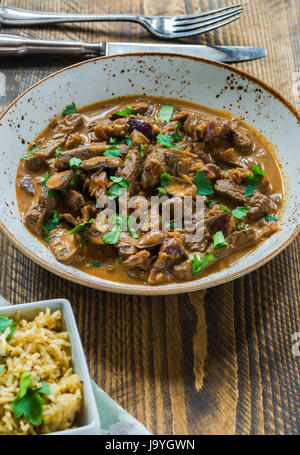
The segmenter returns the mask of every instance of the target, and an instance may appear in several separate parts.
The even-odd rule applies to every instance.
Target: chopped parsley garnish
[[[115,183],[115,184],[108,189],[107,193],[110,198],[110,199],[114,199],[118,197],[122,194],[128,189],[130,184],[130,180],[123,177],[110,176],[110,180]]]
[[[170,185],[169,180],[169,179],[173,177],[172,176],[166,172],[163,172],[160,177],[161,186],[164,187],[164,186],[168,186]]]
[[[142,159],[144,156],[144,144],[140,144],[140,155]]]
[[[247,215],[249,208],[242,206],[234,208],[236,209],[230,210],[226,205],[220,204],[220,208],[224,211],[229,213],[237,219],[240,219]]]
[[[107,157],[119,157],[122,152],[122,150],[114,145],[108,147],[107,151],[106,151],[102,154]]]
[[[197,253],[193,254],[189,257],[192,262],[192,274],[193,276],[198,274],[206,267],[216,260],[215,256],[213,254],[206,252],[201,259]]]
[[[161,144],[165,147],[170,148],[180,149],[181,148],[177,145],[172,144],[172,136],[159,134],[156,137],[156,142]]]
[[[4,333],[7,328],[10,328],[10,332],[6,338],[6,341],[8,341],[11,339],[17,328],[17,323],[14,321],[10,319],[5,316],[1,316],[0,319],[0,333]]]
[[[69,185],[72,188],[76,187],[79,181],[79,173],[76,173],[76,174],[71,181]]]
[[[159,113],[158,120],[166,121],[170,121],[170,120],[172,117],[174,111],[174,107],[171,105],[161,105]]]
[[[34,152],[38,151],[41,147],[42,146],[35,147],[33,144],[32,147],[30,151],[24,155],[22,156],[21,160],[25,160],[31,156],[32,156]]]
[[[278,221],[278,218],[275,217],[270,215],[265,215],[267,216],[262,217],[268,221]]]
[[[49,243],[50,239],[50,238],[49,234],[45,233],[45,235],[44,233],[42,237],[43,239],[46,243]]]
[[[71,169],[76,170],[81,166],[82,162],[83,161],[79,158],[74,157],[69,160],[69,164]]]
[[[46,183],[49,179],[51,176],[48,172],[47,174],[45,174],[43,175],[44,179],[44,181],[42,183],[42,189],[46,189]]]
[[[198,194],[205,195],[209,195],[214,193],[214,189],[213,188],[212,183],[207,177],[205,173],[206,172],[199,170],[193,180],[193,182],[197,189],[196,193]]]
[[[224,236],[222,231],[219,231],[215,233],[213,237],[213,246],[214,250],[218,250],[221,248],[228,246],[228,243],[225,241]]]
[[[44,399],[41,396],[41,394],[50,394],[50,390],[49,386],[46,382],[42,381],[41,383],[41,387],[33,390],[29,388],[30,384],[30,378],[31,372],[23,372],[20,377],[20,391],[12,403],[11,407],[13,411],[15,417],[20,418],[23,414],[26,421],[35,425],[39,425],[42,423],[42,419],[43,407],[45,403]]]
[[[131,115],[132,113],[132,108],[130,106],[126,106],[125,108],[120,111],[116,112],[115,112],[111,115],[117,115],[121,117],[126,117],[127,115]]]
[[[76,105],[75,102],[70,103],[72,104],[66,106],[63,112],[63,115],[67,115],[76,113],[77,111]]]
[[[43,227],[46,232],[49,232],[55,229],[56,229],[60,222],[60,217],[57,211],[55,210],[53,210],[49,218],[43,222]]]
[[[109,142],[110,144],[119,145],[124,144],[127,140],[127,139],[131,140],[130,139],[129,137],[122,138],[110,137]]]
[[[259,166],[253,164],[252,169],[253,175],[246,174],[246,187],[245,196],[247,197],[252,196],[254,191],[257,187],[262,179],[266,174],[266,172],[262,170]]]
[[[125,137],[125,143],[129,146],[131,144],[131,140],[130,137]]]
[[[94,223],[95,219],[93,218],[89,220],[90,221],[80,223],[73,228],[73,229],[68,232],[69,235],[76,233],[77,233],[81,232],[83,228],[85,225]]]
[[[110,217],[110,223],[121,227],[126,227],[126,228],[131,236],[131,237],[135,238],[139,238],[139,236],[133,228],[134,225],[137,219],[130,215],[129,216],[125,215],[123,215],[115,214]]]
[[[157,193],[158,191],[158,195],[159,197],[167,195],[167,191],[163,188],[162,187],[157,187],[159,188],[156,188]]]
[[[115,225],[110,232],[107,233],[102,236],[102,239],[104,243],[109,244],[115,244],[118,242],[121,232],[119,225]]]
[[[62,151],[61,147],[57,147],[56,151],[55,152],[55,159],[57,160]]]
[[[5,365],[1,364],[0,367],[0,375],[4,370],[6,365],[4,364]]]
[[[101,267],[101,263],[98,261],[91,261],[90,265],[94,267]]]
[[[175,128],[174,132],[173,137],[175,141],[179,141],[183,138],[178,134],[178,128],[180,127],[180,123],[178,122],[175,127]]]
[[[218,203],[218,201],[213,199],[206,199],[206,203],[210,206],[208,207],[211,207],[216,204]]]

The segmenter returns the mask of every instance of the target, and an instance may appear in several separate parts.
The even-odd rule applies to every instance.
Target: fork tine
[[[193,14],[181,15],[174,16],[173,19],[176,21],[186,20],[200,18],[198,17],[203,17],[219,13],[230,10],[231,9],[242,8],[244,7],[240,4],[234,4],[236,5],[232,5],[221,8],[216,9],[207,11],[205,12],[201,12]]]
[[[172,32],[182,31],[186,31],[195,29],[200,26],[208,26],[217,23],[235,16],[241,12],[241,10],[238,11],[233,13],[227,13],[220,15],[213,19],[197,19],[192,21],[186,22],[181,22],[173,24],[172,28]]]
[[[239,19],[241,15],[239,15],[222,22],[218,22],[217,24],[208,26],[206,27],[199,27],[199,28],[184,32],[181,32],[177,33],[176,31],[172,32],[174,38],[182,38],[196,35],[208,32],[224,26]]]

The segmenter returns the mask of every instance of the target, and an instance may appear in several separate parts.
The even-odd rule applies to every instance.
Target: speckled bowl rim
[[[79,277],[67,271],[63,271],[42,259],[20,243],[0,220],[0,229],[16,247],[20,251],[33,261],[47,270],[63,278],[82,285],[96,289],[124,294],[141,295],[161,295],[185,293],[205,289],[226,283],[240,277],[257,269],[267,263],[285,249],[296,237],[300,231],[300,224],[296,225],[294,230],[288,239],[281,245],[269,254],[259,261],[252,265],[242,269],[223,278],[215,279],[209,283],[202,283],[198,281],[187,281],[186,283],[170,284],[156,286],[123,284],[116,281],[102,280],[99,283],[90,281],[86,273],[87,278]],[[227,64],[203,58],[185,55],[178,53],[166,53],[144,52],[142,53],[136,53],[118,54],[85,60],[59,70],[49,75],[37,82],[22,93],[14,100],[8,106],[0,116],[0,121],[13,106],[24,96],[31,90],[45,81],[65,71],[95,61],[116,58],[124,58],[132,56],[136,56],[143,57],[147,56],[168,57],[178,57],[208,64],[227,69],[259,85],[284,104],[287,108],[296,118],[300,125],[300,114],[292,104],[287,100],[276,90],[260,79],[247,72]]]

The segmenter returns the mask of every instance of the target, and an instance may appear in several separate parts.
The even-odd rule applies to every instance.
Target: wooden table
[[[0,293],[11,302],[18,303],[50,298],[65,297],[72,302],[92,376],[103,389],[155,434],[295,434],[300,432],[299,397],[300,371],[300,358],[291,354],[293,332],[300,332],[299,275],[299,238],[271,262],[245,277],[207,291],[175,296],[149,298],[111,294],[88,289],[59,278],[36,265],[19,252],[0,234],[1,249],[0,264]],[[265,59],[236,65],[262,79],[280,91],[296,106],[300,107],[300,49],[299,30],[300,2],[296,0],[241,0],[244,10],[241,20],[220,30],[195,38],[193,42],[212,44],[261,45],[267,48],[269,54]],[[178,0],[156,2],[151,0],[87,0],[80,2],[73,0],[4,0],[2,4],[14,6],[56,11],[119,13],[132,12],[150,14],[181,14],[229,4],[227,0]],[[37,38],[81,39],[91,41],[109,40],[154,41],[139,25],[102,23],[2,30]],[[6,76],[6,95],[1,93],[1,110],[16,96],[39,79],[60,68],[77,61],[69,58],[32,57],[24,59],[1,59],[0,72]]]

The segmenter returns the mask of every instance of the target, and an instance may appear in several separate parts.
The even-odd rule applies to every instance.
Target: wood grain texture
[[[63,296],[71,301],[79,327],[92,376],[103,389],[154,433],[163,434],[296,434],[300,432],[300,419],[299,410],[300,358],[292,357],[292,333],[300,331],[299,274],[299,238],[277,257],[261,268],[242,278],[207,291],[177,296],[151,298],[110,294],[82,287],[59,278],[37,266],[16,250],[0,232],[0,293],[11,302],[19,303]],[[265,59],[235,65],[264,80],[278,90],[299,108],[300,98],[296,83],[300,70],[300,49],[299,30],[300,4],[299,0],[241,0],[244,10],[241,20],[231,25],[190,41],[196,43],[254,45],[267,47],[268,55]],[[45,10],[96,13],[132,12],[150,14],[179,14],[224,6],[229,3],[225,0],[174,0],[170,2],[155,2],[151,0],[84,0],[43,0],[8,0],[1,3],[7,5]],[[49,26],[44,28],[2,29],[6,32],[41,38],[80,39],[96,42],[102,40],[126,40],[152,42],[152,38],[138,25],[97,23]],[[32,57],[24,59],[4,59],[0,61],[0,72],[6,76],[7,93],[0,98],[1,110],[18,94],[44,76],[64,66],[74,63],[77,59]]]

